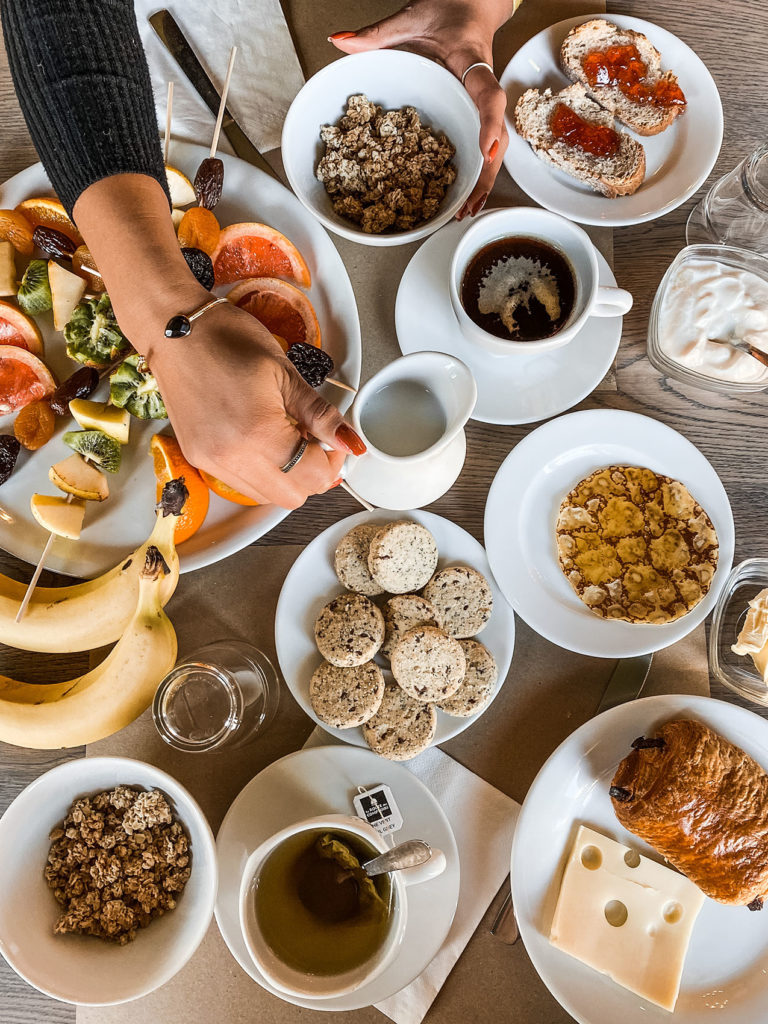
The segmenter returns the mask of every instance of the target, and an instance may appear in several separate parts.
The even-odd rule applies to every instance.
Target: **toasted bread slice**
[[[529,142],[539,158],[585,183],[608,198],[633,194],[643,181],[645,173],[645,155],[642,145],[624,132],[618,131],[620,145],[617,152],[609,156],[595,156],[578,147],[555,138],[550,128],[550,120],[556,105],[563,103],[589,122],[614,129],[614,116],[587,96],[583,85],[577,83],[557,93],[548,89],[543,93],[536,89],[529,89],[518,100],[514,111],[515,124],[518,134]]]
[[[617,85],[591,86],[582,67],[582,59],[592,52],[604,50],[613,45],[635,45],[647,67],[647,81],[652,84],[661,79],[666,79],[677,84],[677,77],[670,71],[662,71],[660,54],[644,34],[628,29],[623,29],[604,19],[593,19],[572,29],[565,38],[560,51],[560,62],[566,74],[572,81],[582,83],[589,95],[614,114],[616,118],[639,135],[650,136],[664,131],[685,109],[684,105],[658,106],[648,103],[639,103],[625,96]]]

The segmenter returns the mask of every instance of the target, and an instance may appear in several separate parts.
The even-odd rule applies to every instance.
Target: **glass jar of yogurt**
[[[768,353],[768,258],[751,251],[722,245],[692,245],[683,249],[669,267],[656,292],[650,315],[648,335],[648,356],[651,363],[665,375],[707,390],[733,394],[762,391],[768,388],[768,368],[750,355],[710,339],[744,341]]]

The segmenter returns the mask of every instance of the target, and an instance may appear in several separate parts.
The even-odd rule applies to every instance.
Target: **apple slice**
[[[33,516],[42,527],[50,532],[68,539],[75,540],[79,539],[82,527],[86,505],[85,501],[77,498],[68,499],[61,496],[54,496],[35,493],[31,498],[30,505]]]
[[[88,462],[76,453],[51,467],[49,471],[49,478],[59,489],[76,497],[86,500],[102,501],[109,497],[109,489],[106,477],[96,466]]]
[[[84,429],[99,429],[122,444],[127,444],[129,440],[131,414],[125,409],[85,399],[75,399],[69,402],[69,409],[76,422]]]
[[[71,318],[75,308],[81,300],[85,291],[86,283],[83,278],[67,270],[51,259],[48,263],[48,271],[52,302],[54,328],[58,331],[62,331]]]
[[[14,249],[12,245],[9,241],[0,241],[0,296],[15,296],[18,288],[17,275],[15,262]]]

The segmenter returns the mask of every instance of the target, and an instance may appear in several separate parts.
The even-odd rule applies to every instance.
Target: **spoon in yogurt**
[[[745,339],[731,339],[709,338],[708,341],[714,344],[725,345],[731,348],[750,355],[765,366],[768,367],[768,353],[762,350],[749,342]]]

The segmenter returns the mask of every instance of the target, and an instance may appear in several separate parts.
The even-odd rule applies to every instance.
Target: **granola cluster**
[[[316,176],[324,184],[336,213],[356,223],[367,233],[410,230],[434,216],[457,172],[451,161],[456,149],[444,134],[436,134],[421,123],[418,112],[411,106],[385,111],[360,93],[349,97],[346,114],[334,125],[323,125],[320,133],[326,150],[317,167]]]
[[[123,945],[135,938],[139,928],[145,927],[156,917],[175,908],[177,896],[183,891],[191,872],[188,835],[174,816],[165,797],[157,790],[139,791],[120,785],[113,790],[75,800],[62,825],[52,831],[45,878],[63,912],[53,928],[56,933],[74,932],[96,936]]]

